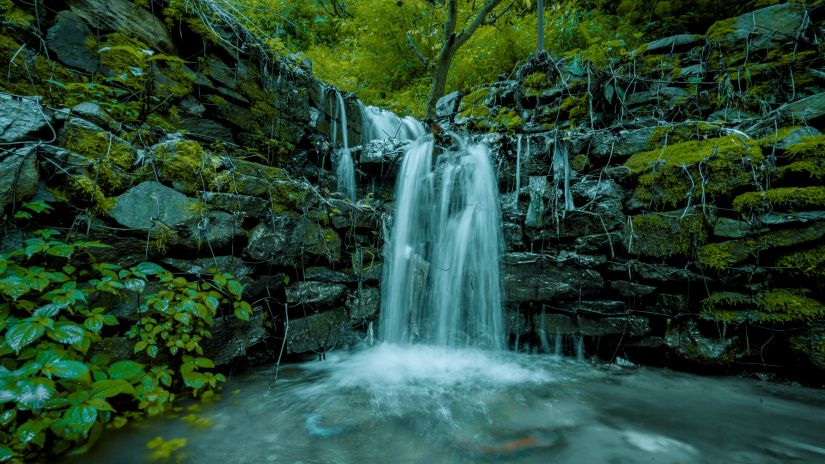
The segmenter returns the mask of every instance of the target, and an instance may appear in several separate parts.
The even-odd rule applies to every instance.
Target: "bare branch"
[[[490,14],[503,0],[487,0],[470,25],[458,35],[454,43],[455,50],[456,49],[460,48],[472,35],[480,26],[484,24]]]
[[[498,20],[500,18],[509,12],[515,5],[517,0],[511,0],[510,4],[500,12],[494,15],[491,14],[486,20],[485,18],[483,25],[491,25],[495,24]]]
[[[413,40],[411,35],[407,31],[406,36],[407,42],[417,57],[422,63],[425,67],[429,68],[430,64],[429,60],[427,58],[421,51],[418,47]]]

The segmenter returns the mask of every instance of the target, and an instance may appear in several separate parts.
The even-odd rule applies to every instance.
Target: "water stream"
[[[398,343],[424,343],[442,346],[481,346],[493,349],[503,349],[502,295],[500,272],[501,241],[499,199],[496,180],[488,147],[483,144],[469,144],[458,138],[454,148],[445,150],[433,163],[435,146],[430,138],[421,138],[406,153],[397,181],[394,223],[386,244],[379,337],[383,340]]]
[[[156,437],[188,439],[175,462],[190,463],[423,463],[628,463],[731,463],[756,464],[825,462],[825,392],[748,379],[703,377],[657,369],[624,369],[593,366],[553,356],[386,343],[355,353],[334,352],[325,360],[282,368],[276,382],[271,368],[229,378],[221,400],[168,418],[145,421],[108,434],[90,453],[67,463],[145,464],[152,452],[145,444]]]

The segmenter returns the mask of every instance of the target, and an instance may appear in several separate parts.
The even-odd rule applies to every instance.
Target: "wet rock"
[[[504,223],[502,226],[502,231],[505,249],[511,251],[517,251],[524,248],[523,234],[521,226],[516,223]]]
[[[185,260],[170,258],[163,259],[163,262],[172,266],[181,271],[200,276],[211,274],[210,270],[216,269],[220,272],[226,272],[231,274],[237,279],[242,281],[254,274],[254,268],[247,264],[240,258],[230,255],[228,256],[219,256],[208,258],[204,258],[193,260]]]
[[[571,187],[575,205],[579,205],[576,211],[568,212],[561,221],[557,230],[550,232],[560,238],[577,237],[612,231],[622,226],[625,220],[625,216],[622,205],[623,191],[615,182],[609,179],[579,181]]]
[[[326,229],[317,224],[302,217],[274,216],[273,218],[258,225],[249,233],[249,242],[246,252],[253,259],[270,261],[272,264],[286,266],[299,262],[304,254],[324,257],[332,262],[340,260],[341,238],[331,229]]]
[[[612,300],[584,300],[571,303],[565,305],[565,309],[577,313],[583,313],[593,315],[608,315],[623,314],[626,312],[627,306],[624,301]]]
[[[286,344],[287,353],[293,354],[308,353],[323,353],[342,346],[351,340],[351,331],[346,309],[341,308],[328,311],[314,313],[304,317],[297,317],[302,313],[298,310],[291,310],[290,315]]]
[[[78,15],[68,10],[64,10],[57,13],[54,25],[48,29],[46,37],[46,44],[55,59],[66,66],[80,70],[90,74],[96,72],[99,66],[99,57],[89,49],[88,44],[94,37],[90,29]]]
[[[167,52],[171,52],[175,49],[168,29],[160,19],[145,9],[136,6],[134,2],[127,0],[75,0],[70,3],[71,11],[86,22],[91,28],[97,30],[117,32],[126,31],[131,35],[152,46]]]
[[[174,236],[169,239],[171,244],[177,244],[192,249],[215,251],[229,245],[235,238],[245,234],[244,230],[233,215],[220,211],[210,211],[187,223],[185,227],[179,229]]]
[[[74,106],[71,110],[71,114],[88,121],[102,128],[112,132],[119,132],[122,126],[101,108],[96,104],[89,102],[84,102]]]
[[[217,366],[227,365],[234,361],[246,358],[247,348],[263,341],[266,334],[263,312],[255,312],[247,322],[234,318],[217,318],[210,329],[212,336],[204,339],[201,343],[205,356],[214,361]]]
[[[727,238],[741,238],[746,236],[752,231],[752,227],[748,222],[726,218],[719,217],[713,225],[713,234],[718,237]]]
[[[375,320],[380,308],[381,291],[377,288],[362,288],[361,290],[351,293],[347,299],[346,306],[349,312],[351,322],[353,326],[359,326],[371,321]]]
[[[315,266],[313,267],[309,267],[304,270],[304,279],[307,280],[329,283],[348,284],[354,283],[357,281],[354,275],[347,273],[333,270],[326,267]]]
[[[186,132],[187,136],[192,139],[202,141],[207,143],[211,143],[217,140],[233,142],[232,130],[214,120],[199,117],[185,116],[180,119],[178,127]]]
[[[797,124],[807,122],[825,116],[825,91],[784,105],[776,110],[783,118]]]
[[[622,296],[629,297],[635,297],[648,295],[656,291],[656,287],[637,283],[620,280],[610,282],[611,288],[618,291]]]
[[[780,225],[785,225],[825,220],[825,211],[802,211],[803,212],[773,213],[768,213],[757,217],[757,220],[760,224],[773,226]]]
[[[746,40],[748,51],[753,52],[759,50],[780,48],[783,44],[794,41],[801,30],[807,14],[805,5],[793,3],[786,3],[761,9],[733,18],[720,21],[711,26],[707,33],[709,41],[713,44],[731,45],[739,46],[744,49]]]
[[[584,146],[581,150],[602,159],[612,157],[617,160],[648,149],[650,141],[656,126],[651,126],[637,129],[627,130],[622,130],[617,133],[607,132],[598,132],[594,134],[590,143]]]
[[[377,174],[389,171],[394,172],[394,167],[402,157],[411,144],[410,141],[394,139],[385,139],[383,140],[374,140],[367,143],[361,148],[359,159],[359,167],[369,173]]]
[[[632,278],[637,278],[664,283],[675,281],[693,281],[706,280],[706,278],[700,275],[682,268],[661,264],[646,263],[636,260],[630,260],[624,263],[611,263],[608,269],[612,272],[620,272],[625,273]]]
[[[809,137],[821,135],[821,132],[815,128],[810,126],[802,126],[804,127],[797,128],[791,131],[785,136],[772,145],[776,148],[783,150],[787,149],[794,145],[803,141],[803,137]],[[771,137],[771,133],[766,136],[769,140]]]
[[[508,339],[511,340],[514,345],[516,350],[520,350],[521,341],[524,341],[526,336],[531,332],[531,326],[526,317],[519,310],[518,305],[505,305],[504,310],[503,319],[505,327],[505,333]]]
[[[607,317],[595,319],[591,318],[570,316],[559,314],[545,314],[543,324],[551,333],[555,331],[557,335],[598,337],[609,336],[617,336],[640,337],[648,334],[652,331],[648,318],[637,316],[625,316]]]
[[[825,324],[821,323],[817,323],[812,325],[805,333],[790,338],[790,344],[792,349],[796,352],[802,355],[816,368],[825,370]]]
[[[541,254],[529,253],[507,253],[502,257],[504,273],[503,277],[505,294],[505,302],[549,302],[567,298],[573,299],[597,293],[605,285],[599,272],[587,269],[578,269],[572,266],[559,266],[550,258]]]
[[[735,338],[724,338],[716,339],[704,336],[700,331],[694,321],[688,321],[684,324],[672,327],[665,336],[666,345],[682,358],[695,363],[707,365],[728,365],[734,360],[734,344]]]
[[[53,118],[47,114],[47,110],[41,106],[36,98],[26,98],[0,93],[0,144],[8,144],[36,140],[38,132],[48,130]]]
[[[326,307],[330,307],[341,301],[344,297],[346,293],[346,288],[344,285],[321,282],[307,281],[301,281],[292,284],[286,287],[286,292],[287,302],[291,305],[307,305],[318,308]]]
[[[197,219],[197,204],[195,200],[157,182],[151,181],[139,184],[118,197],[116,204],[109,215],[122,226],[132,229],[147,229],[160,226],[173,227],[182,226]]]
[[[652,54],[670,54],[682,51],[704,43],[705,37],[701,35],[691,34],[681,34],[656,40],[640,47],[641,53]]]
[[[37,151],[35,146],[28,146],[20,148],[0,152],[0,211],[10,204],[19,204],[33,195],[37,192],[39,179],[37,160]]]
[[[670,294],[660,293],[656,295],[656,309],[670,315],[675,315],[685,313],[689,311],[688,298],[686,294]]]
[[[330,199],[329,203],[332,208],[329,212],[330,219],[334,228],[339,230],[356,228],[376,230],[380,228],[381,222],[381,215],[372,207],[359,204],[354,204],[349,201],[341,199]]]
[[[450,120],[458,111],[460,100],[460,91],[454,91],[440,98],[436,104],[436,118],[440,120],[445,119]]]
[[[206,204],[212,207],[243,217],[262,217],[267,215],[271,212],[270,203],[266,200],[253,196],[229,193],[215,192],[202,192],[201,197]]]

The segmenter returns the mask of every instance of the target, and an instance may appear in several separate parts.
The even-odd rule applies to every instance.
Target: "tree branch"
[[[454,43],[455,50],[456,49],[460,48],[472,35],[479,27],[485,23],[490,13],[504,0],[487,0],[482,8],[469,26],[458,35]]]
[[[407,42],[417,57],[422,63],[425,67],[429,68],[430,63],[426,56],[425,56],[414,42],[411,35],[407,31],[406,36]]]
[[[495,15],[491,15],[486,19],[484,21],[483,25],[491,25],[495,24],[497,20],[509,12],[515,5],[517,0],[511,0],[510,4],[500,12]]]

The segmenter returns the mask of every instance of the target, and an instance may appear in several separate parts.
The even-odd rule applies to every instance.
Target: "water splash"
[[[447,151],[439,156],[433,169],[432,162],[434,145],[431,139],[425,138],[416,142],[405,155],[396,187],[396,211],[393,228],[385,247],[386,260],[382,290],[382,308],[379,333],[384,341],[399,343],[420,342],[443,346],[476,346],[495,349],[504,348],[501,302],[502,296],[500,272],[501,234],[497,185],[487,145],[460,143],[458,149]]]
[[[361,109],[363,124],[362,131],[362,143],[366,143],[374,140],[384,140],[390,138],[402,140],[414,140],[424,135],[425,130],[422,124],[414,118],[408,116],[403,118],[398,116],[392,112],[372,106],[368,106],[360,105]]]

